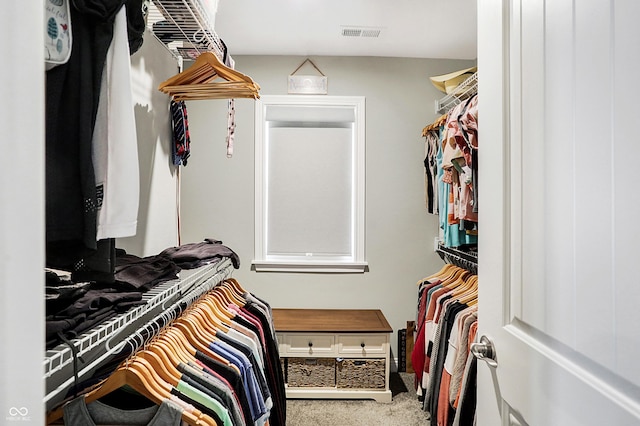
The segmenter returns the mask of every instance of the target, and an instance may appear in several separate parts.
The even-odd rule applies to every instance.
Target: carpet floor
[[[391,373],[390,378],[390,386],[393,397],[391,403],[381,403],[371,400],[309,400],[303,399],[287,400],[287,426],[318,426],[322,425],[357,426],[379,425],[384,426],[425,426],[428,421],[428,415],[422,409],[413,387],[413,374],[401,373]]]

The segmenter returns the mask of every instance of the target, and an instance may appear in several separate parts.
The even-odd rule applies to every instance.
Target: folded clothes
[[[175,247],[168,248],[162,251],[159,255],[164,256],[170,259],[180,267],[184,269],[193,269],[210,263],[215,260],[228,256],[231,260],[235,269],[238,269],[240,265],[240,260],[238,256],[234,251],[217,240],[210,238],[198,243],[190,243]]]

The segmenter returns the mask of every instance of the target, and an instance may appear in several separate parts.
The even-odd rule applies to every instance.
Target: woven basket
[[[332,358],[288,358],[286,363],[287,381],[288,386],[293,387],[335,387],[336,381],[335,360]]]
[[[343,359],[337,362],[336,371],[336,380],[338,388],[382,389],[385,389],[385,359]]]

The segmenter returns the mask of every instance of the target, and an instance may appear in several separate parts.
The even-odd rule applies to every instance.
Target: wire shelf
[[[435,109],[437,114],[444,114],[463,101],[476,94],[478,90],[478,76],[476,72],[458,85],[453,91],[453,92],[440,99],[435,101]]]
[[[223,62],[224,50],[223,44],[214,29],[215,15],[217,8],[217,0],[153,0],[150,6],[147,21],[147,26],[159,40],[166,44],[171,51],[184,59],[193,60],[200,54],[207,51],[214,52],[219,59]]]
[[[62,344],[53,349],[46,351],[44,362],[44,378],[49,379],[64,371],[68,371],[75,359],[88,355],[87,359],[99,358],[90,365],[93,366],[119,349],[124,341],[131,334],[131,330],[139,328],[144,320],[150,316],[166,310],[178,300],[200,292],[224,279],[210,280],[217,276],[227,278],[232,268],[232,262],[228,257],[218,262],[193,270],[181,270],[181,278],[163,283],[142,295],[146,303],[117,316],[109,320],[77,338],[71,341],[77,350],[75,355],[69,346]],[[55,390],[47,394],[45,402],[61,393],[72,382],[74,378],[70,378]],[[207,283],[207,287],[203,290],[203,283]]]

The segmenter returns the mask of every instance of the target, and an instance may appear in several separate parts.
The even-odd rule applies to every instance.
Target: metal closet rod
[[[477,273],[477,252],[472,252],[454,248],[446,247],[440,243],[437,248],[436,251],[445,262],[455,265],[468,270],[474,273]]]

